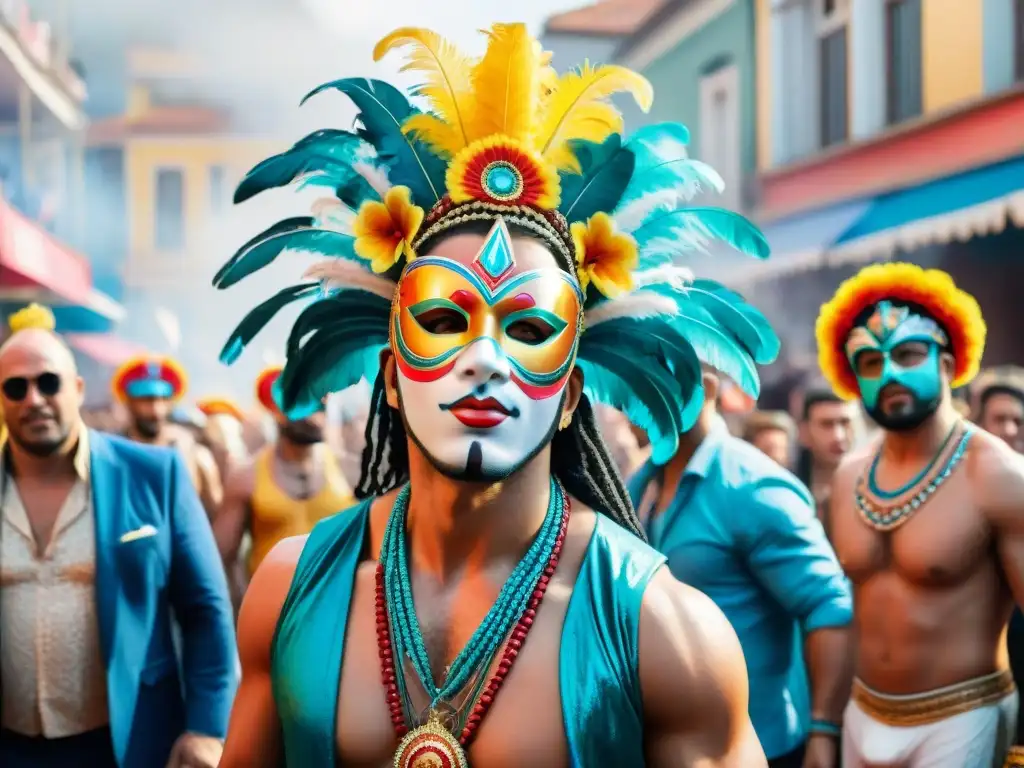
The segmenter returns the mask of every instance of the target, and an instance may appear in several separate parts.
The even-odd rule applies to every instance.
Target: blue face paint
[[[890,301],[880,301],[864,325],[854,328],[845,345],[847,357],[858,381],[862,400],[870,413],[876,413],[880,393],[887,385],[896,384],[912,393],[917,404],[938,403],[942,389],[940,352],[948,343],[946,335],[936,322],[930,318],[911,313],[908,307],[894,306]],[[927,357],[920,363],[911,367],[902,366],[892,358],[893,351],[898,347],[909,342],[924,343],[928,349]],[[878,375],[865,376],[858,372],[857,357],[869,351],[880,353],[883,364]]]

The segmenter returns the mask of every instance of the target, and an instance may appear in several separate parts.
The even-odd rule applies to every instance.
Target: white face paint
[[[437,468],[450,475],[483,479],[500,479],[513,473],[544,446],[560,418],[565,385],[551,396],[540,399],[530,398],[512,378],[513,369],[508,359],[492,338],[484,337],[469,344],[458,356],[452,369],[445,375],[432,381],[415,381],[406,377],[399,368],[398,378],[404,416],[412,438]]]

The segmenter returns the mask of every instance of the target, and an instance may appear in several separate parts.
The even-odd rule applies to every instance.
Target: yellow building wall
[[[755,9],[756,113],[757,117],[756,136],[757,168],[762,172],[771,168],[773,164],[772,149],[772,79],[771,0],[755,0]]]
[[[922,5],[922,105],[924,114],[950,108],[983,95],[983,0],[923,0]]]
[[[210,199],[209,168],[220,165],[225,168],[227,183],[234,183],[257,162],[281,150],[280,143],[264,140],[243,139],[228,136],[203,138],[191,137],[144,138],[132,140],[125,147],[125,165],[128,190],[130,259],[137,263],[155,255],[155,222],[156,172],[161,169],[180,169],[183,174],[186,243],[184,257],[190,258],[188,236],[203,232],[209,221],[213,203]]]

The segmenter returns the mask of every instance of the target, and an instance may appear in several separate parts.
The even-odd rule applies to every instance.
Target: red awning
[[[37,225],[12,208],[7,202],[0,199],[0,289],[41,288],[50,291],[73,304],[83,305],[88,302],[92,284],[91,270],[87,261]]]
[[[98,362],[109,367],[116,367],[133,357],[145,354],[147,350],[140,345],[129,342],[113,334],[95,333],[66,333],[65,338],[69,345]]]

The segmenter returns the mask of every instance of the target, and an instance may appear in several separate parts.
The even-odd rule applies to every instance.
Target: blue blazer
[[[175,740],[185,731],[224,738],[237,683],[233,612],[226,579],[209,523],[181,456],[174,450],[141,445],[109,434],[90,431],[91,481],[95,513],[96,547],[96,596],[101,645],[106,667],[110,721],[114,750],[121,768],[151,768],[165,765]],[[175,620],[182,631],[181,663],[176,652],[173,630]]]

